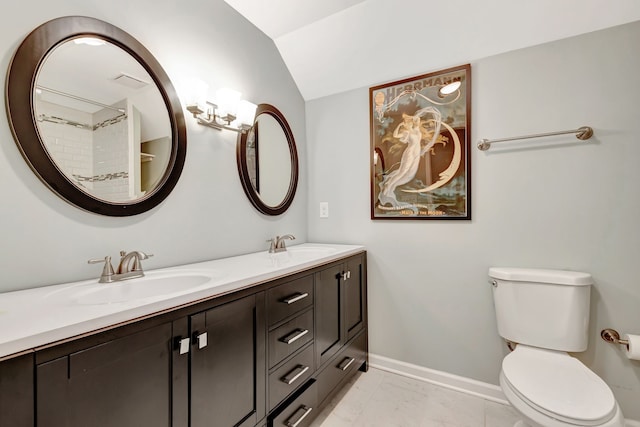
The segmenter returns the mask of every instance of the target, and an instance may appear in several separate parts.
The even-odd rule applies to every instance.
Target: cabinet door
[[[152,426],[156,427],[171,426],[171,396],[172,354],[171,346],[172,324],[167,323],[131,335],[119,338],[36,366],[36,418],[38,427],[129,427]]]
[[[342,321],[340,313],[341,300],[340,279],[342,272],[342,263],[315,273],[316,323],[315,329],[316,359],[318,367],[328,360],[340,349],[341,343],[341,339]]]
[[[257,296],[253,295],[220,306],[190,317],[193,342],[191,357],[191,427],[203,427],[207,426],[224,427],[255,425],[265,412],[265,386],[264,347],[265,337],[264,314],[256,302]]]
[[[34,389],[33,385],[34,367],[34,355],[32,353],[0,362],[0,426],[23,427],[34,427]]]
[[[357,335],[357,333],[363,329],[365,323],[366,309],[366,282],[364,261],[364,257],[353,257],[348,260],[345,265],[346,278],[342,281],[344,299],[342,308],[344,313],[345,331],[345,343]]]

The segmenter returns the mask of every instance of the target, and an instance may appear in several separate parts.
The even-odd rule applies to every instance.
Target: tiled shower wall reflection
[[[129,180],[126,176],[129,172],[129,147],[127,135],[128,120],[124,120],[94,130],[76,127],[72,125],[39,120],[38,125],[46,147],[64,174],[77,185],[86,189],[99,198],[114,201],[129,200]],[[37,114],[60,118],[79,123],[93,125],[105,116],[113,117],[114,113],[101,111],[93,114],[38,100]],[[111,178],[104,179],[111,174]]]

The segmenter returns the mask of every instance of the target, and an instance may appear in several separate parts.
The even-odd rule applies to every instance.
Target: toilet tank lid
[[[587,273],[564,270],[538,269],[523,268],[493,267],[489,269],[489,276],[492,278],[511,281],[515,281],[541,283],[549,283],[573,286],[587,286],[593,284],[593,280],[591,275]]]

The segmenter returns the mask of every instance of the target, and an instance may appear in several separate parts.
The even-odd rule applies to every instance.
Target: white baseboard
[[[503,404],[508,404],[505,396],[499,386],[440,371],[435,370],[369,353],[369,364],[371,367],[401,375],[465,393],[491,401]]]

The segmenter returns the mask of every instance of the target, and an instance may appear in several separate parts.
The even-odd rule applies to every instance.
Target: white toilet
[[[605,382],[578,360],[566,352],[584,352],[588,344],[588,330],[592,276],[586,273],[566,271],[511,268],[490,268],[489,273],[493,291],[498,330],[500,336],[515,344],[515,349],[503,359],[500,381],[500,385],[509,402],[522,418],[515,426],[552,427],[596,426],[601,427],[623,427],[625,423],[623,416],[612,392]]]

